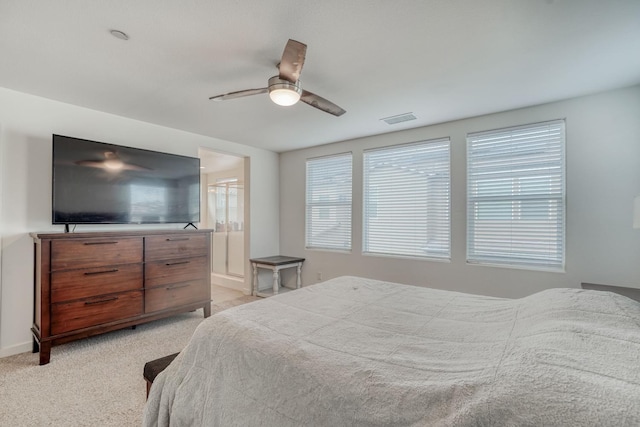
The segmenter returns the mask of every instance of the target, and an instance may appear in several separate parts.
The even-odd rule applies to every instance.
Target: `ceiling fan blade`
[[[305,90],[303,90],[300,100],[301,101],[311,106],[333,115],[335,116],[339,116],[343,115],[346,111],[340,107],[333,103],[319,96]]]
[[[298,81],[305,60],[307,45],[297,41],[289,39],[286,45],[279,65],[278,64],[279,72],[279,79],[286,80],[295,83]]]
[[[237,91],[219,95],[213,96],[208,99],[218,101],[228,100],[243,97],[266,93],[268,92],[268,88],[260,88],[258,89],[252,89]]]

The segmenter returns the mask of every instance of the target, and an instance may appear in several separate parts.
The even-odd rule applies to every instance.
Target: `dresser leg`
[[[32,353],[38,353],[40,348],[38,341],[34,338],[32,340]]]
[[[51,341],[40,342],[39,364],[42,365],[48,364],[50,360],[51,346]]]
[[[207,318],[211,316],[211,303],[207,303],[203,308],[204,314],[204,318]]]

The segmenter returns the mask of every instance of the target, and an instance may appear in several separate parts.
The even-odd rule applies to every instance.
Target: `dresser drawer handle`
[[[117,241],[108,241],[104,242],[84,242],[84,245],[99,245],[112,244],[116,244],[119,242]]]
[[[185,238],[166,238],[166,241],[185,241],[190,239],[187,237]]]
[[[99,271],[95,272],[86,272],[83,274],[88,276],[91,275],[95,275],[111,273],[117,272],[120,270],[116,269],[112,269],[112,270]]]
[[[167,290],[171,290],[175,289],[184,288],[190,286],[190,285],[188,282],[187,284],[175,285],[169,286],[165,289]]]
[[[104,303],[112,301],[118,300],[118,299],[117,295],[116,297],[113,297],[95,301],[87,301],[86,300],[85,305],[90,305]]]
[[[190,263],[190,261],[179,261],[177,262],[169,263],[165,263],[166,266],[171,266],[175,265],[186,264]]]

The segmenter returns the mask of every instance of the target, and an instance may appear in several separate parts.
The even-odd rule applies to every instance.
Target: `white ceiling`
[[[205,0],[0,0],[0,86],[131,118],[276,151],[283,151],[523,107],[640,83],[640,0],[631,0],[283,0],[221,1]],[[339,119],[302,103],[289,107],[275,106],[266,94],[221,102],[208,101],[209,96],[243,89],[265,87],[268,78],[278,73],[275,66],[289,37],[309,45],[301,79],[304,88],[330,100],[348,111]],[[412,111],[417,120],[390,126],[379,119]],[[109,29],[119,29],[131,36],[127,42],[110,36]]]

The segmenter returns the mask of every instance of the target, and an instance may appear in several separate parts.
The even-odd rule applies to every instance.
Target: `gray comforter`
[[[145,411],[144,426],[589,426],[640,426],[640,303],[608,292],[556,288],[515,300],[463,294],[352,277],[344,277],[227,310],[203,321],[182,353],[154,382]]]

